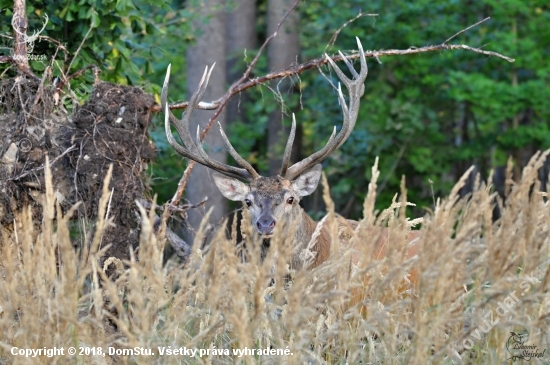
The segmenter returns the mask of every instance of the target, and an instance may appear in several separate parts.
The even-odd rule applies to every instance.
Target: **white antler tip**
[[[357,43],[359,50],[363,55],[364,53],[364,52],[362,44],[359,38],[357,37],[356,36]]]
[[[170,64],[167,66],[167,70],[164,82],[164,86],[166,86],[167,85],[169,81],[171,68],[171,64]]]

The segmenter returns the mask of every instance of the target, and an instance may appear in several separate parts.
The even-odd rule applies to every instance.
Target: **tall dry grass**
[[[547,157],[548,153],[534,155],[518,183],[509,182],[509,193],[504,203],[480,180],[471,196],[460,199],[458,193],[466,177],[459,182],[447,198],[437,200],[435,207],[423,218],[420,254],[407,261],[402,254],[410,222],[405,218],[406,192],[403,186],[400,198],[389,208],[377,215],[374,211],[376,180],[371,181],[364,205],[365,216],[352,239],[364,245],[373,240],[361,235],[374,225],[387,225],[390,230],[388,257],[377,262],[366,256],[362,267],[350,267],[348,248],[334,243],[331,259],[316,269],[290,273],[286,264],[292,250],[283,232],[272,243],[270,252],[262,263],[252,235],[247,235],[247,262],[243,263],[236,239],[227,239],[220,233],[207,253],[196,249],[185,267],[172,260],[163,265],[163,244],[155,236],[152,225],[153,215],[141,208],[142,226],[139,260],[134,258],[124,266],[116,260],[109,260],[119,271],[115,283],[108,280],[97,262],[103,251],[101,236],[112,224],[108,216],[109,176],[105,179],[98,221],[93,232],[87,232],[87,245],[78,250],[73,247],[68,226],[72,210],[62,215],[55,200],[50,171],[46,169],[46,192],[43,198],[44,219],[39,230],[33,231],[32,212],[27,207],[18,215],[12,228],[3,230],[0,263],[0,363],[27,364],[255,364],[499,364],[513,361],[506,347],[511,332],[524,334],[523,343],[550,350],[548,312],[550,207],[537,182],[537,170]],[[360,314],[360,306],[349,307],[347,300],[352,289],[359,287],[368,273],[365,301],[366,313]],[[14,349],[64,348],[64,355],[28,357],[11,354]],[[397,290],[412,267],[419,271],[419,285],[405,292]],[[160,349],[203,349],[203,356],[160,355]],[[325,192],[329,212],[323,224],[331,228],[333,238],[338,235],[333,205]],[[122,355],[120,350],[135,348],[150,349],[155,355]],[[262,355],[233,355],[233,349],[262,349]],[[88,347],[88,355],[66,355],[70,346],[77,348]],[[289,355],[263,355],[265,349],[288,350]],[[502,217],[494,223],[491,214],[495,204],[499,204]],[[541,359],[533,358],[529,363],[549,363],[550,352]],[[119,355],[102,355],[110,349],[118,349]],[[375,165],[372,176],[378,176]]]

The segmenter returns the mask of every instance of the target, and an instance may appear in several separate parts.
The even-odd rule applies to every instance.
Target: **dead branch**
[[[56,90],[60,90],[64,88],[64,87],[68,82],[74,78],[81,76],[86,71],[90,69],[93,69],[95,81],[94,84],[97,84],[98,80],[98,76],[101,72],[100,68],[96,65],[88,65],[83,68],[65,77],[64,80],[60,81],[56,86]]]
[[[187,242],[182,239],[169,228],[166,228],[166,238],[169,243],[174,250],[177,256],[185,263],[187,262],[191,253],[191,246]]]
[[[246,81],[242,77],[238,82],[243,80],[243,82],[232,86],[225,95],[218,99],[207,103],[203,102],[199,103],[198,109],[209,110],[213,110],[224,107],[227,102],[232,96],[252,87],[265,83],[269,81],[296,75],[313,68],[317,68],[328,63],[328,58],[325,56],[320,58],[311,60],[302,64],[292,65],[283,70],[258,77]],[[456,33],[442,43],[438,45],[419,47],[411,47],[405,50],[399,50],[393,49],[377,51],[367,51],[364,53],[366,57],[378,59],[385,56],[408,55],[445,50],[465,50],[489,56],[497,57],[505,60],[509,62],[514,62],[515,60],[496,52],[484,50],[466,45],[457,45],[447,44],[450,40],[472,28],[491,18],[487,18]],[[187,101],[170,104],[169,109],[186,109],[188,105]],[[359,53],[345,56],[348,60],[359,59]],[[339,55],[334,55],[330,57],[335,61],[342,61],[343,57]],[[161,111],[160,105],[154,105],[152,111],[156,112]],[[220,109],[215,115],[219,115]]]
[[[90,26],[87,32],[81,42],[69,64],[69,65],[67,68],[67,73],[71,71],[70,70],[76,58],[80,52],[82,47],[84,43],[88,37],[93,27],[91,23]],[[65,80],[66,83],[69,80]]]
[[[31,170],[27,170],[14,177],[7,179],[15,181],[20,179],[28,175],[29,174],[36,172],[45,168],[47,164],[44,164],[40,166],[32,169]],[[69,152],[75,149],[77,147],[74,145],[72,145],[61,154],[52,160],[49,164],[50,167]]]
[[[379,14],[372,14],[363,12],[359,12],[359,14],[353,18],[347,21],[334,32],[334,33],[327,44],[323,52],[324,53],[326,53],[329,47],[333,47],[340,32],[350,24],[360,18],[364,16],[376,17]]]
[[[185,263],[187,262],[191,253],[191,247],[186,241],[182,239],[174,232],[167,226],[165,229],[165,235],[166,239],[170,245],[174,250],[177,256]],[[136,201],[146,209],[154,209],[156,210],[160,208],[144,199],[140,199]],[[162,227],[162,221],[160,217],[155,214],[154,216],[155,220],[154,225],[153,224],[155,233],[158,233],[160,227]],[[136,218],[141,225],[141,217],[136,211]],[[139,246],[135,252],[137,254],[139,251]],[[201,204],[205,202],[199,203]]]
[[[37,37],[39,38],[37,39],[44,40],[53,44],[56,45],[57,48],[61,50],[65,53],[65,61],[69,52],[63,44],[59,41],[53,38],[46,36],[41,35]]]
[[[150,210],[152,208],[156,209],[154,210],[164,212],[167,208],[172,212],[176,212],[184,215],[187,210],[196,208],[200,207],[204,205],[208,199],[206,198],[198,203],[194,204],[186,204],[179,206],[171,206],[173,205],[164,206],[154,205],[148,201],[144,199],[139,200],[140,204],[145,208]]]

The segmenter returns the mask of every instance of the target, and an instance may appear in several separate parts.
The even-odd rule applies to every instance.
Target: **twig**
[[[96,75],[101,72],[101,71],[97,65],[87,65],[87,66],[77,71],[70,75],[66,76],[64,80],[60,81],[56,86],[56,90],[61,90],[68,82],[74,78],[81,76],[83,73],[89,69],[93,69],[94,71],[94,75],[95,79],[97,77]]]
[[[40,35],[39,34],[38,39],[47,41],[54,44],[60,49],[68,53],[68,51],[64,45],[59,41],[55,39],[48,36]]]
[[[484,19],[462,30],[458,32],[449,38],[444,42],[443,41],[443,45],[447,44],[449,41],[461,34],[482,23],[490,19],[490,17],[488,17]]]
[[[181,214],[185,213],[187,210],[197,208],[205,204],[207,200],[208,199],[205,199],[200,202],[195,204],[186,204],[181,206],[165,205],[162,206],[156,205],[154,207],[155,210],[164,212],[166,208],[170,210],[172,212],[177,212]],[[144,199],[140,199],[139,201],[142,206],[147,209],[149,209],[153,208],[153,204],[148,201]]]
[[[364,16],[370,16],[374,17],[379,15],[377,14],[372,14],[361,12],[358,15],[351,19],[347,21],[334,33],[324,49],[323,54],[325,54],[326,53],[328,48],[333,46],[338,36],[343,29],[350,24],[356,20]]]
[[[182,195],[185,190],[190,174],[195,164],[195,161],[189,161],[187,166],[182,177],[178,183],[178,188],[172,199],[168,205],[171,206],[178,206],[180,200]],[[165,209],[163,213],[162,218],[160,233],[160,237],[163,237],[166,233],[166,225],[167,221],[171,214],[170,209]]]
[[[71,67],[74,61],[78,55],[83,45],[90,33],[93,28],[92,24],[90,24],[90,26],[87,32],[81,42],[69,64],[69,65],[67,68],[67,73],[70,72]]]
[[[47,66],[44,72],[38,89],[36,93],[34,102],[31,108],[31,112],[37,104],[41,97],[44,89],[44,85],[45,81],[48,77],[51,70],[50,66]]]
[[[489,56],[497,57],[505,60],[509,62],[515,62],[515,60],[499,53],[476,48],[466,45],[453,45],[445,44],[451,39],[486,20],[485,19],[457,33],[440,45],[426,46],[418,48],[414,47],[404,50],[398,50],[394,49],[377,51],[367,51],[364,53],[366,57],[378,59],[383,56],[408,55],[430,52],[445,50],[465,50]],[[329,63],[326,57],[321,58],[314,59],[299,65],[293,65],[284,70],[275,72],[243,82],[235,87],[231,87],[228,92],[232,96],[252,87],[265,83],[272,80],[286,77],[301,73],[309,69],[315,68]],[[197,109],[209,110],[213,110],[219,107],[226,102],[227,94],[222,97],[211,102],[200,102]],[[186,109],[188,105],[187,101],[185,102],[174,103],[168,106],[171,110],[178,109]],[[345,56],[349,60],[359,59],[359,53]],[[330,56],[335,62],[342,61],[342,57],[339,55]],[[160,105],[156,105],[152,107],[152,112],[157,112],[161,111]]]
[[[0,55],[0,63],[15,63],[14,59],[10,56],[2,55]]]
[[[29,170],[26,171],[14,177],[9,179],[9,180],[14,181],[16,181],[26,176],[31,173],[33,173],[45,168],[47,166],[44,164],[36,168]],[[73,145],[70,147],[61,154],[51,161],[49,164],[50,167],[69,152],[75,149],[76,145]]]
[[[188,261],[191,254],[191,247],[186,241],[182,239],[169,228],[166,228],[166,238],[169,243],[174,250],[176,254],[182,261],[184,264]]]

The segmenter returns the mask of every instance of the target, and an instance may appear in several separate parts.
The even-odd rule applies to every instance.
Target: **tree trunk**
[[[300,49],[298,32],[299,18],[297,11],[293,11],[282,25],[277,36],[270,43],[268,49],[268,60],[270,72],[283,69],[298,61]],[[283,124],[283,114],[281,108],[277,107],[269,116],[268,133],[268,147],[269,169],[270,175],[275,175],[279,173],[281,165],[284,148],[290,128],[290,118],[287,119],[286,128]],[[292,1],[288,0],[268,0],[268,36],[273,33],[284,14],[292,5]],[[287,78],[281,81],[276,81],[271,85],[273,89],[285,95],[293,91],[292,79]],[[293,154],[297,152],[297,148],[293,148]],[[297,140],[294,147],[299,145]]]
[[[26,9],[25,0],[14,0],[13,17],[12,23],[14,26],[14,56],[18,69],[24,73],[28,73],[30,71],[27,54],[27,39],[26,35],[28,24],[26,13]]]
[[[240,78],[247,67],[240,61],[244,59],[246,50],[248,61],[252,60],[252,55],[250,51],[256,48],[257,43],[256,28],[256,7],[255,0],[234,0],[235,7],[226,15],[226,34],[227,54],[228,56],[226,65],[227,69],[227,79],[229,84],[231,84]],[[226,107],[228,124],[238,120],[246,121],[244,110],[240,106],[245,105],[249,98],[247,92],[232,98]]]
[[[224,94],[226,90],[226,69],[225,65],[226,49],[224,34],[226,29],[225,25],[224,0],[205,0],[196,14],[195,26],[201,30],[201,34],[197,39],[197,44],[187,50],[187,94],[189,99],[196,89],[204,71],[206,65],[216,64],[203,100],[208,101],[215,100]],[[208,196],[204,210],[198,209],[191,209],[188,214],[188,231],[187,242],[192,242],[206,212],[212,208],[214,208],[208,222],[212,225],[216,225],[226,216],[228,204],[215,185],[211,175],[212,171],[201,165],[197,164],[191,174],[186,192],[186,197],[191,203],[196,203]],[[207,152],[212,158],[221,162],[226,162],[227,156],[218,128],[214,126],[207,135],[203,143]],[[195,132],[197,124],[203,129],[214,112],[197,110],[192,114],[190,130]],[[225,112],[218,117],[220,123],[225,127]]]

